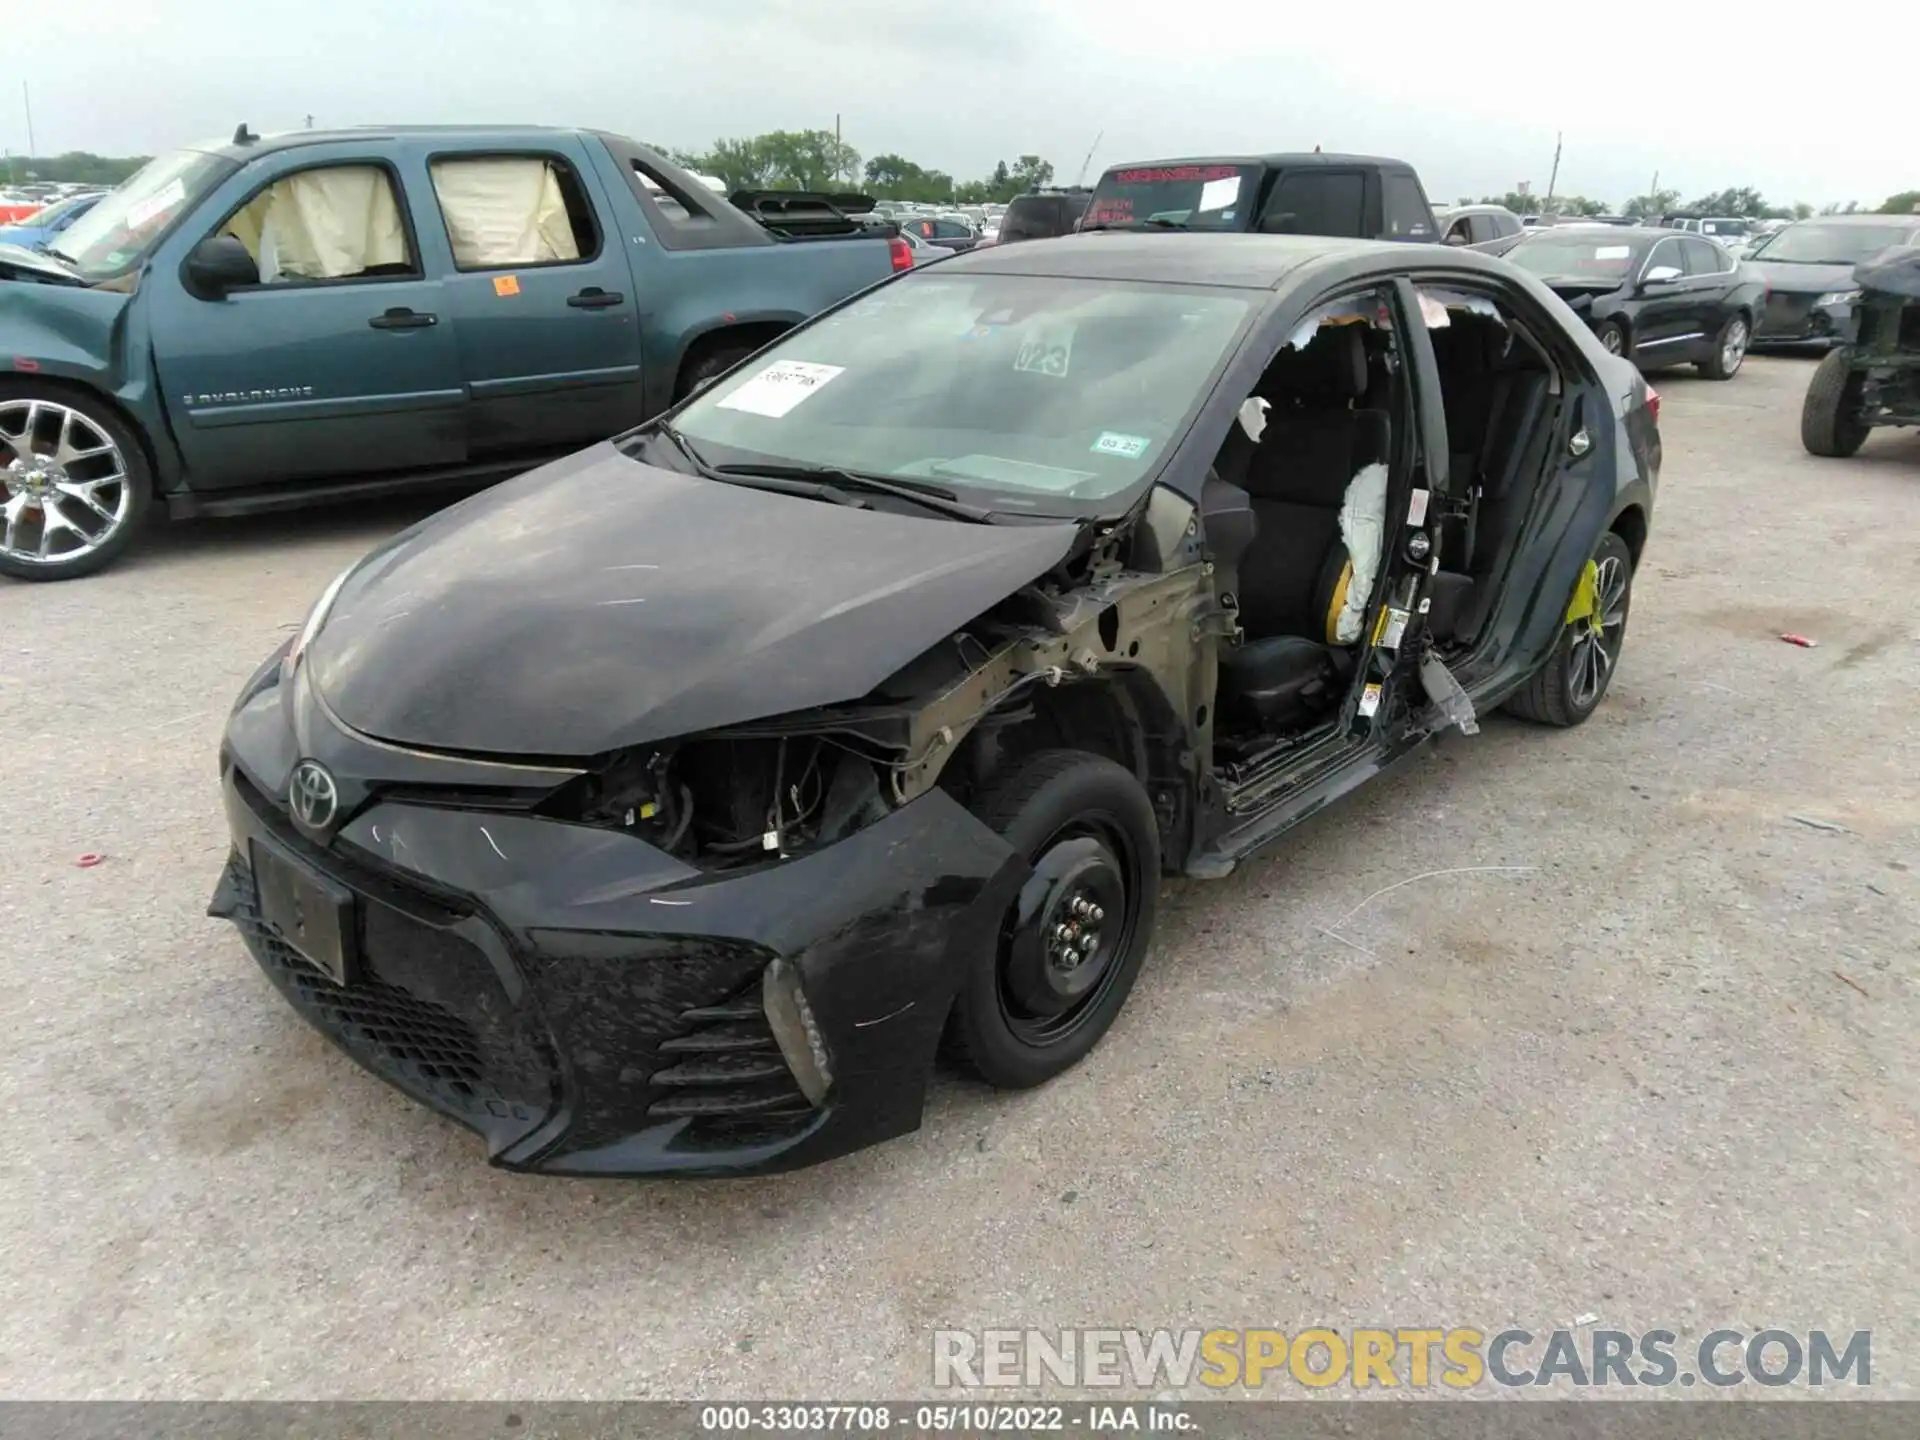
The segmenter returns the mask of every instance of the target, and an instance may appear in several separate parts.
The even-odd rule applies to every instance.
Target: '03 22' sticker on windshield
[[[717,408],[731,409],[773,418],[783,417],[844,372],[844,367],[788,360],[766,366],[717,403]]]
[[[1136,460],[1145,454],[1150,444],[1149,439],[1115,432],[1102,432],[1091,447],[1092,453]]]

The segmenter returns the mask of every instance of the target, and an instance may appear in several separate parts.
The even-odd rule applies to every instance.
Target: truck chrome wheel
[[[0,555],[25,565],[56,568],[93,554],[123,530],[134,510],[134,482],[119,444],[85,413],[51,398],[0,399],[0,481],[5,487],[4,507],[0,507]]]

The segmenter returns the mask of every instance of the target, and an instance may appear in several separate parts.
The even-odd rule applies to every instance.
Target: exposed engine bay
[[[1214,638],[1232,633],[1232,609],[1215,596],[1211,565],[1201,556],[1193,508],[1174,492],[1156,489],[1132,517],[1088,532],[1059,567],[1002,601],[891,676],[861,701],[793,714],[625,752],[571,782],[539,807],[553,817],[624,830],[702,869],[728,869],[783,858],[833,843],[939,784],[963,798],[992,771],[1006,730],[1065,723],[1083,742],[1118,696],[1131,712],[1128,726],[1110,725],[1109,748],[1126,751],[1130,730],[1187,757],[1210,745]],[[1190,562],[1160,574],[1164,556]]]

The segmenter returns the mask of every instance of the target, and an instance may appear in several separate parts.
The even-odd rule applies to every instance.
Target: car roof
[[[1114,164],[1106,167],[1103,176],[1121,170],[1155,167],[1210,165],[1264,166],[1272,168],[1312,165],[1358,165],[1412,170],[1410,163],[1401,159],[1350,153],[1325,153],[1316,152],[1281,152],[1262,154],[1218,155],[1164,159],[1159,158]]]
[[[1372,254],[1423,265],[1437,258],[1464,268],[1493,263],[1476,256],[1466,256],[1457,248],[1334,237],[1213,232],[1155,232],[1107,231],[969,251],[941,265],[942,274],[958,271],[1117,281],[1145,281],[1266,290],[1277,289],[1297,272],[1323,261]]]
[[[1537,227],[1527,234],[1527,240],[1564,235],[1568,232],[1583,232],[1596,237],[1603,236],[1609,240],[1650,243],[1665,239],[1690,238],[1712,242],[1712,237],[1662,227],[1642,226],[1623,226],[1595,220],[1591,221],[1569,221],[1550,227]]]
[[[1819,215],[1796,221],[1788,222],[1788,228],[1794,225],[1827,224],[1850,225],[1906,225],[1920,227],[1920,213],[1865,213],[1858,212],[1849,214]]]
[[[245,161],[267,153],[314,145],[422,138],[508,144],[523,143],[529,136],[576,137],[589,133],[584,127],[559,127],[516,124],[480,125],[449,125],[372,125],[331,129],[287,131],[261,135],[241,145],[229,140],[198,143],[182,147]]]

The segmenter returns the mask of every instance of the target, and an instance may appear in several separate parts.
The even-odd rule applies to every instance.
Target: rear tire
[[[949,1045],[962,1066],[999,1088],[1031,1088],[1065,1071],[1091,1051],[1123,1008],[1151,942],[1160,872],[1159,830],[1151,802],[1134,775],[1112,761],[1079,750],[1040,751],[988,788],[974,806],[978,818],[1001,834],[1035,869],[999,925],[995,946],[964,975],[949,1023]]]
[[[1861,448],[1871,427],[1861,422],[1857,414],[1861,399],[1861,377],[1852,370],[1847,351],[1835,348],[1820,360],[1803,403],[1801,434],[1805,450],[1819,457],[1849,458]]]
[[[1592,635],[1585,620],[1566,625],[1548,663],[1504,703],[1508,712],[1531,722],[1565,728],[1581,724],[1593,714],[1609,688],[1623,645],[1630,601],[1633,564],[1630,549],[1616,532],[1603,534],[1592,557],[1600,573],[1597,600],[1605,623],[1602,635]]]
[[[1697,369],[1704,378],[1717,381],[1729,380],[1740,370],[1751,341],[1751,325],[1744,313],[1738,313],[1726,322],[1712,343],[1712,351],[1707,359],[1697,362]]]

